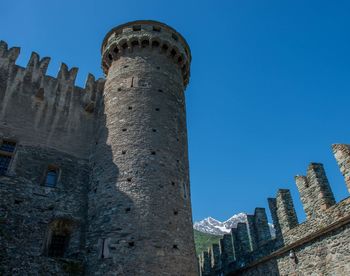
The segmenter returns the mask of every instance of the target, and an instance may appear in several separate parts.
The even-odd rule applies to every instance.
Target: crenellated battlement
[[[69,69],[65,63],[61,63],[57,76],[53,77],[46,75],[50,60],[49,57],[40,58],[39,54],[33,51],[25,68],[15,64],[20,52],[20,47],[15,47],[9,48],[6,42],[0,40],[0,61],[1,83],[0,90],[2,98],[6,98],[7,94],[19,93],[31,93],[37,100],[50,102],[54,101],[53,97],[65,98],[67,93],[73,93],[77,108],[80,104],[84,110],[91,113],[95,108],[98,100],[103,91],[103,87],[105,80],[101,78],[96,80],[92,74],[88,75],[84,89],[75,85],[78,69],[76,66]],[[17,91],[12,91],[14,89]]]
[[[333,144],[332,147],[336,160],[339,166],[340,170],[343,175],[344,176],[348,191],[350,192],[350,145],[344,144]]]
[[[276,235],[273,239],[271,236],[264,208],[256,208],[253,215],[247,215],[247,221],[243,223],[238,223],[237,227],[232,229],[230,234],[226,234],[220,241],[220,245],[212,246],[207,253],[203,252],[199,257],[200,271],[202,276],[217,275],[238,275],[250,269],[254,271],[255,267],[266,262],[270,265],[280,259],[286,258],[286,253],[293,261],[295,251],[302,250],[303,246],[339,230],[350,223],[350,197],[336,203],[328,180],[323,165],[319,163],[310,163],[305,176],[297,175],[295,179],[307,218],[305,222],[299,224],[292,197],[289,189],[279,189],[275,198],[269,198],[268,202]],[[337,144],[332,146],[333,152],[348,186],[350,177],[350,145]],[[219,253],[216,251],[219,246]],[[214,257],[212,252],[216,252]],[[272,271],[270,266],[268,271]],[[217,268],[220,263],[221,267]]]
[[[46,57],[40,58],[39,54],[33,52],[26,67],[18,66],[16,62],[20,52],[20,48],[16,47],[9,48],[6,42],[0,41],[0,119],[2,123],[0,130],[1,137],[11,137],[11,139],[25,141],[33,145],[45,145],[86,158],[90,154],[85,148],[92,144],[96,119],[103,110],[103,93],[105,80],[101,78],[96,80],[92,74],[88,74],[84,89],[75,85],[78,69],[74,67],[70,68],[63,62],[60,67],[56,77],[47,75],[50,58]],[[33,129],[36,131],[34,136]]]
[[[0,43],[0,59],[2,62],[7,61],[7,64],[10,64],[15,63],[18,57],[20,52],[20,48],[18,47],[13,47],[9,49],[8,46],[8,44],[4,41],[1,40]]]
[[[312,218],[312,217],[321,215],[323,211],[335,204],[334,196],[330,186],[324,169],[322,164],[316,163],[311,163],[308,168],[306,176],[299,176],[299,175],[295,177],[296,182],[300,195],[303,206],[308,219]]]

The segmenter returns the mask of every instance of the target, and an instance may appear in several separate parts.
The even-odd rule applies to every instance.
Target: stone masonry
[[[26,69],[15,64],[20,48],[9,48],[5,42],[0,42],[0,275],[198,275],[193,236],[188,165],[185,101],[184,91],[188,82],[191,57],[190,50],[184,38],[170,26],[154,21],[135,21],[114,28],[106,36],[102,45],[102,67],[107,79],[96,79],[90,74],[83,89],[74,85],[77,69],[62,65],[56,78],[45,75],[50,58],[41,58],[33,52]]]
[[[240,223],[220,240],[220,246],[219,251],[216,255],[216,264],[220,263],[220,267],[212,265],[213,256],[209,253],[219,245],[214,244],[207,252],[203,252],[199,257],[200,276],[229,275],[333,275],[350,275],[350,197],[336,203],[322,163],[311,163],[307,170],[306,176],[296,176],[295,179],[307,218],[305,222],[299,224],[290,191],[286,189],[278,190],[276,198],[269,198],[268,201],[276,233],[276,238],[272,239],[267,232],[267,222],[264,208],[256,208],[254,215],[247,215],[247,223]],[[332,146],[335,157],[348,187],[349,183],[350,168],[349,164],[350,156],[349,145],[337,144]]]
[[[96,79],[90,74],[83,89],[74,84],[78,69],[62,64],[56,78],[45,75],[51,58],[41,58],[33,52],[25,69],[15,63],[20,51],[18,47],[9,48],[5,41],[0,43],[0,275],[166,275],[170,276],[253,275],[350,275],[350,197],[336,203],[322,163],[311,163],[304,176],[295,176],[296,182],[307,218],[305,222],[299,224],[290,191],[286,189],[279,189],[276,198],[268,198],[271,214],[277,237],[271,238],[265,208],[259,208],[242,223],[196,259],[194,245],[191,210],[185,102],[184,90],[189,81],[191,57],[189,46],[180,34],[165,24],[153,21],[134,21],[114,28],[106,36],[102,44],[102,68],[107,78]],[[336,144],[331,147],[350,191],[350,145]]]

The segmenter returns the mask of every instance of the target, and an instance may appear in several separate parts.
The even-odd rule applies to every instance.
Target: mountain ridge
[[[227,220],[222,222],[210,216],[202,220],[195,222],[194,223],[193,228],[198,231],[204,233],[219,236],[217,235],[221,236],[225,234],[230,233],[232,228],[236,228],[238,223],[244,222],[243,223],[247,222],[247,214],[242,212],[232,216],[228,219]],[[269,223],[269,226],[272,237],[276,236],[275,235],[275,230],[273,224]]]

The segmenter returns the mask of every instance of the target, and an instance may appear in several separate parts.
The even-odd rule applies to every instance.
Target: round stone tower
[[[197,263],[195,255],[191,213],[185,103],[184,91],[189,79],[189,72],[191,57],[189,47],[184,38],[172,28],[162,23],[148,20],[131,22],[112,29],[106,36],[102,45],[102,65],[106,78],[104,93],[104,113],[100,123],[94,158],[93,182],[89,196],[90,201],[89,212],[89,237],[91,246],[88,263],[88,270],[98,275],[163,275],[197,275]]]

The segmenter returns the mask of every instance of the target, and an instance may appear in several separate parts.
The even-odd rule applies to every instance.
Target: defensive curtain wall
[[[323,166],[319,163],[311,163],[308,167],[305,176],[297,175],[295,180],[307,218],[305,222],[299,224],[290,191],[286,189],[279,189],[275,198],[269,198],[268,202],[276,233],[276,237],[272,239],[268,225],[266,213],[264,208],[256,208],[254,215],[248,215],[246,223],[238,223],[237,227],[232,229],[230,234],[225,234],[220,241],[220,244],[214,244],[199,256],[200,275],[205,276],[216,275],[350,275],[350,197],[336,203]],[[350,145],[340,144],[334,144],[332,147],[335,158],[345,179],[348,190],[350,191]]]

